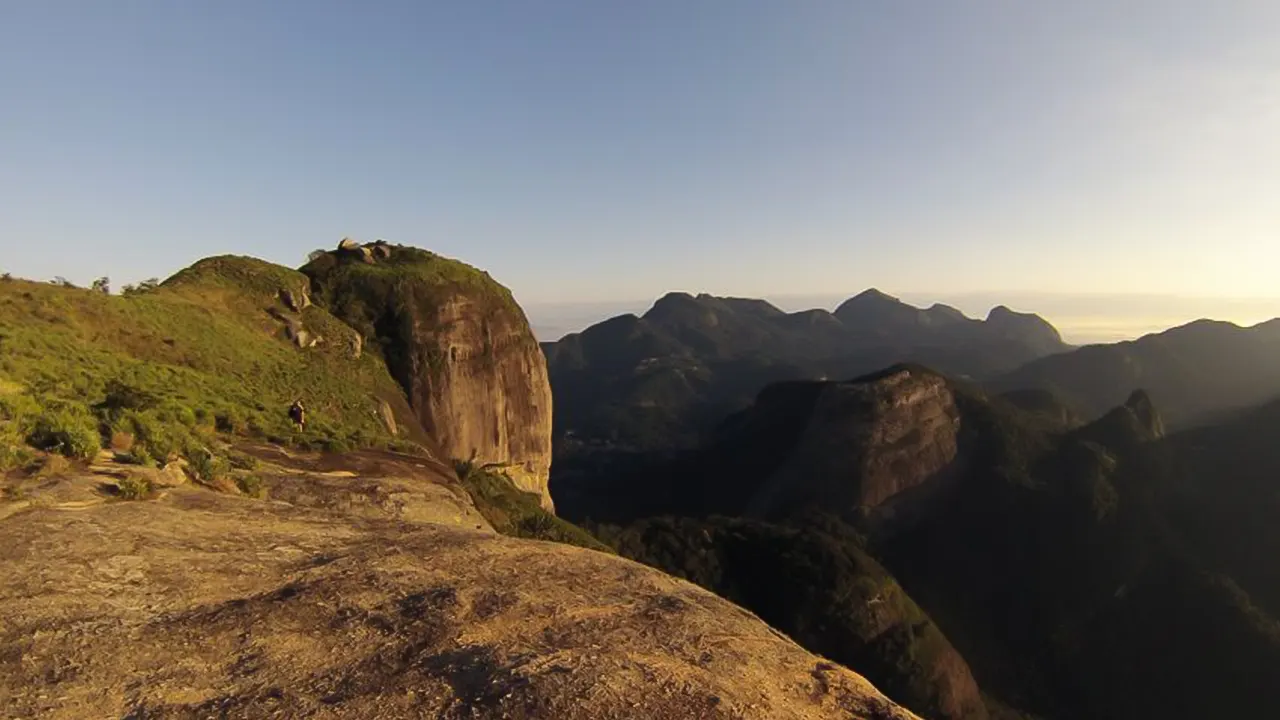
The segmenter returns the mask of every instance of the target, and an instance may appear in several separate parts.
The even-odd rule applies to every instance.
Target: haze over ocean
[[[1055,325],[1068,343],[1078,345],[1122,341],[1165,330],[1200,318],[1221,319],[1248,326],[1280,316],[1280,301],[1265,299],[1204,298],[1152,295],[1104,295],[1033,293],[978,293],[947,295],[915,292],[897,294],[902,301],[924,308],[936,302],[952,305],[972,317],[982,318],[994,306],[1003,304],[1020,311],[1038,313]],[[540,341],[553,341],[613,316],[626,313],[642,314],[653,304],[652,300],[589,303],[530,303],[524,308]],[[855,292],[842,295],[833,294],[766,296],[774,305],[789,312],[818,308],[832,310]]]

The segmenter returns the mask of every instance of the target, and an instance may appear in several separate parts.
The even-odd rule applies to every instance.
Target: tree
[[[109,277],[103,276],[94,280],[91,286],[92,290],[106,294],[110,294],[110,282]]]
[[[122,294],[126,296],[131,296],[146,293],[153,291],[159,286],[160,282],[159,278],[150,278],[135,285],[133,284],[125,285],[122,289]]]

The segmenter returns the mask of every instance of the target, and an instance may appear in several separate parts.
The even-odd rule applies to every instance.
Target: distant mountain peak
[[[655,301],[653,305],[643,316],[648,319],[666,317],[700,309],[706,304],[690,293],[677,291],[667,293]]]
[[[696,297],[690,293],[682,291],[672,291],[663,295],[654,303],[654,307],[661,305],[676,303],[690,303],[695,302],[707,296],[704,293]]]
[[[864,302],[871,301],[876,301],[901,303],[901,300],[882,291],[877,288],[870,288],[850,298],[850,301],[860,301]]]

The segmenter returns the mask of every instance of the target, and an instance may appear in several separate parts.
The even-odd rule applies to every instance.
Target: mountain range
[[[834,312],[785,313],[759,300],[669,294],[642,316],[622,316],[545,347],[556,400],[556,455],[551,486],[565,518],[586,524],[622,553],[702,585],[753,610],[809,648],[864,670],[905,705],[929,718],[1194,717],[1280,713],[1268,687],[1280,676],[1278,577],[1263,558],[1274,543],[1276,456],[1263,444],[1280,426],[1273,398],[1280,397],[1279,320],[1247,328],[1206,320],[1118,344],[1069,347],[1045,320],[998,307],[983,321],[942,306],[918,309],[872,290],[848,300]]]
[[[921,310],[873,289],[846,300],[833,313],[818,309],[787,314],[765,301],[672,293],[661,298],[643,316],[621,315],[553,343],[542,343],[557,396],[556,426],[564,432],[623,445],[651,448],[687,444],[723,415],[745,406],[760,388],[774,381],[827,377],[851,377],[902,361],[920,362],[960,377],[986,377],[1014,369],[1027,361],[1070,349],[1051,325],[1037,316],[995,307],[985,320],[973,319],[944,304]]]

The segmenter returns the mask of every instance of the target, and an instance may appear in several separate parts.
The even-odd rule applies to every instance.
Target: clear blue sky
[[[675,288],[747,295],[843,292],[876,285],[892,292],[1126,292],[1280,297],[1280,3],[1268,0],[1029,2],[1025,0],[485,0],[366,2],[259,0],[11,0],[0,3],[0,267],[23,276],[127,281],[170,273],[202,256],[232,251],[297,266],[308,251],[348,236],[420,245],[486,268],[527,302],[647,298]]]

